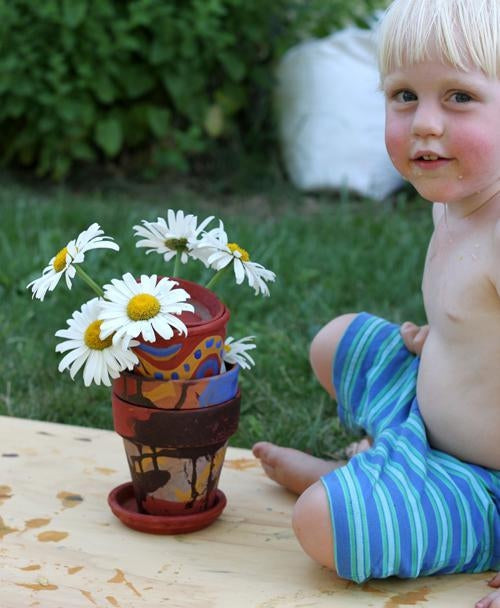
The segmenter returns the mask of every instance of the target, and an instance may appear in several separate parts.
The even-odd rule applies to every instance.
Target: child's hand
[[[421,354],[423,346],[429,331],[429,325],[418,326],[411,322],[406,322],[401,325],[400,332],[405,345],[409,351],[417,355]]]
[[[500,589],[491,593],[480,600],[475,604],[475,608],[500,608]],[[492,587],[500,587],[500,571],[487,583]]]

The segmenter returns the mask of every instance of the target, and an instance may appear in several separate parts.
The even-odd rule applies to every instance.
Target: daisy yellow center
[[[232,253],[238,252],[240,255],[240,259],[244,262],[248,262],[250,261],[250,257],[247,251],[239,246],[238,244],[234,243],[228,243],[228,245],[227,245],[229,249]]]
[[[133,296],[129,301],[127,307],[127,313],[130,319],[135,321],[151,319],[159,313],[161,308],[160,303],[156,297],[150,294],[144,293]]]
[[[94,350],[103,350],[110,347],[112,344],[112,335],[103,340],[100,337],[100,332],[102,321],[98,320],[95,320],[88,326],[84,333],[84,341],[87,347]]]
[[[170,239],[166,239],[164,243],[167,248],[171,250],[186,250],[188,241],[186,238],[174,238]]]
[[[231,346],[226,344],[224,346],[224,351],[226,352],[230,352],[231,350]]]
[[[65,247],[59,251],[56,255],[54,259],[53,264],[54,269],[56,272],[60,272],[65,268],[66,264],[67,247]]]

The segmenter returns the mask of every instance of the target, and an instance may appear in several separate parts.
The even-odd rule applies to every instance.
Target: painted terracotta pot
[[[165,409],[193,409],[206,407],[230,400],[237,395],[240,365],[234,365],[225,373],[199,378],[172,380],[159,380],[138,375],[128,372],[122,372],[120,376],[113,381],[113,392],[124,401],[141,406]]]
[[[178,316],[186,325],[188,332],[187,336],[176,332],[171,339],[166,340],[158,336],[154,343],[141,341],[140,345],[133,349],[140,361],[133,373],[159,380],[171,380],[201,378],[216,375],[220,372],[227,323],[230,315],[229,311],[213,292],[196,283],[182,279],[173,278],[184,289],[192,296],[189,301],[195,308],[195,313],[185,312]]]
[[[237,431],[240,408],[240,396],[239,391],[236,396],[222,403],[198,409],[168,409],[150,408],[126,402],[113,392],[112,405],[114,428],[123,439],[132,479],[133,489],[139,512],[154,515],[172,516],[199,513],[213,508],[217,500],[217,487],[229,437]]]

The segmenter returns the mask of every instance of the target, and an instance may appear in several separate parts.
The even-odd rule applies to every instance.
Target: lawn
[[[256,335],[255,368],[242,374],[242,416],[238,433],[232,438],[232,445],[248,447],[256,440],[265,438],[325,456],[335,451],[350,437],[339,427],[335,404],[325,395],[312,376],[308,361],[308,343],[317,330],[331,318],[344,312],[366,310],[400,322],[406,319],[423,322],[420,283],[426,244],[431,229],[430,206],[406,190],[384,204],[342,195],[302,195],[283,183],[235,195],[217,191],[216,185],[204,190],[186,186],[151,187],[128,184],[97,190],[22,185],[7,178],[0,187],[1,228],[0,233],[0,414],[106,428],[112,428],[109,387],[84,387],[80,375],[74,381],[57,371],[55,330],[64,327],[72,312],[93,295],[83,283],[76,281],[69,292],[63,282],[41,302],[32,300],[25,284],[38,276],[51,257],[82,230],[96,220],[121,246],[121,252],[93,251],[86,258],[85,269],[102,284],[126,272],[168,274],[174,270],[159,256],[136,249],[131,227],[142,219],[153,221],[170,207],[197,214],[200,220],[210,214],[223,219],[230,238],[249,251],[252,259],[273,270],[277,276],[270,298],[256,297],[248,286],[236,286],[228,275],[217,285],[217,292],[232,310],[229,335]],[[193,266],[184,276],[201,281],[209,277],[197,275]]]

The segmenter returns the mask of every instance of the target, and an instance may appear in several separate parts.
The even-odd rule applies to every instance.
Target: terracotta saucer
[[[113,513],[122,523],[131,528],[139,531],[154,534],[182,534],[197,531],[211,524],[221,514],[227,503],[226,496],[221,490],[217,490],[215,504],[209,510],[187,515],[167,516],[139,513],[131,481],[118,486],[112,490],[108,496],[108,503]]]

